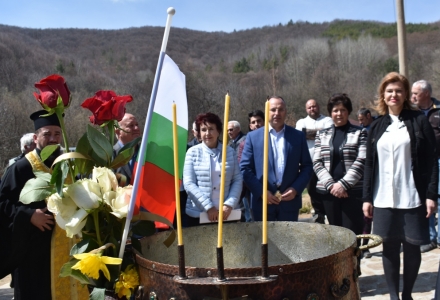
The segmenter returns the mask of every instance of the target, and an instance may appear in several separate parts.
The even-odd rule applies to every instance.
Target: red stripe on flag
[[[176,205],[175,204],[175,197],[174,178],[175,177],[153,164],[146,162],[143,168],[142,168],[136,200],[134,214],[138,214],[140,207],[141,206],[150,212],[164,217],[172,223],[174,219]],[[155,222],[157,228],[170,228],[166,225],[159,222]],[[134,170],[137,169],[135,165]],[[134,178],[134,173],[132,177]]]

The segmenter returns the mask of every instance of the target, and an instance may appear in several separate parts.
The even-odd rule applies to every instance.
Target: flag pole
[[[119,254],[119,258],[122,258],[124,253],[126,243],[130,225],[133,215],[136,197],[138,192],[141,170],[144,164],[146,152],[149,130],[154,108],[156,98],[164,59],[171,25],[172,18],[175,13],[175,9],[172,7],[167,8],[167,18],[164,35],[160,52],[151,96],[143,133],[142,140],[138,154],[138,162],[136,166],[135,174],[129,208],[123,233],[121,243]]]

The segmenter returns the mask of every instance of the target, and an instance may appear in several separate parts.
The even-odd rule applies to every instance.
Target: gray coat
[[[203,143],[190,148],[186,154],[183,175],[183,181],[184,187],[188,195],[188,199],[186,207],[186,214],[197,219],[200,215],[200,212],[207,211],[214,206],[211,198],[212,192],[211,169],[211,156],[216,154]],[[225,182],[225,191],[224,204],[233,208],[237,206],[242,188],[242,177],[236,157],[235,153],[231,147],[227,147],[226,169]],[[219,161],[221,165],[222,157],[222,145],[219,141],[217,148],[220,153]]]

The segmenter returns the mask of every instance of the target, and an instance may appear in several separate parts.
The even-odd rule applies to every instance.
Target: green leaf
[[[95,287],[90,295],[90,296],[89,300],[104,300],[105,298],[105,288],[101,288]]]
[[[113,155],[113,147],[104,135],[99,131],[90,125],[88,125],[87,132],[87,137],[90,144],[93,150],[92,158],[95,159],[98,165],[107,167]]]
[[[68,166],[67,161],[62,161],[58,163],[54,167],[53,171],[51,181],[50,183],[55,185],[56,190],[60,197],[63,197],[63,190],[65,179],[67,178],[68,170]]]
[[[66,277],[70,276],[76,279],[82,284],[90,284],[90,282],[89,278],[78,270],[72,269],[72,267],[79,261],[73,258],[68,262],[66,263],[61,268],[59,276],[62,277]]]
[[[43,200],[49,196],[54,193],[53,186],[48,184],[46,181],[39,178],[33,178],[28,180],[22,190],[20,194],[19,201],[24,204],[28,204],[39,201]]]
[[[62,108],[60,107],[64,108],[64,106],[62,98],[60,94],[59,95],[59,91],[57,91],[58,93],[57,104],[56,108]]]
[[[85,159],[75,159],[75,175],[80,175],[84,176],[82,178],[88,177],[88,175],[92,173],[93,169],[94,165],[95,167],[95,163],[93,160]]]
[[[70,255],[73,256],[73,255],[82,253],[89,252],[95,249],[99,248],[98,242],[89,236],[85,237],[87,236],[83,235],[83,239],[81,241],[74,245],[70,251]]]
[[[77,144],[76,149],[75,151],[80,153],[86,156],[91,156],[93,150],[89,142],[87,137],[87,133],[84,133],[84,134],[79,140]]]
[[[141,236],[148,236],[153,235],[156,231],[154,222],[148,221],[139,221],[132,225],[132,233]]]
[[[130,142],[124,145],[120,150],[121,151],[123,151],[130,148],[134,148],[139,142],[141,139],[141,137],[137,137],[137,138]]]
[[[45,147],[44,147],[40,154],[41,159],[43,162],[59,148],[59,145],[49,145]]]
[[[141,140],[140,136],[129,143],[125,144],[120,150],[118,154],[111,163],[110,168],[115,169],[127,164],[131,159],[133,154],[134,154],[135,147],[139,142]]]
[[[34,176],[35,174],[36,178],[38,178],[47,182],[48,183],[50,183],[52,175],[50,173],[42,171],[34,171]]]
[[[80,271],[75,269],[71,269],[71,274],[70,276],[77,280],[82,284],[90,284],[90,279]]]
[[[116,169],[125,165],[130,161],[134,153],[134,148],[130,148],[123,151],[120,151],[116,157],[111,163],[110,168],[112,169]]]
[[[71,267],[76,264],[79,260],[73,258],[68,261],[68,262],[63,265],[60,271],[59,277],[66,277],[71,275],[72,271]]]
[[[85,133],[80,139],[77,144],[76,149],[75,151],[80,153],[86,157],[88,159],[83,159],[75,158],[75,175],[81,174],[80,175],[88,176],[92,171],[95,164],[92,157],[93,151],[91,147],[87,137],[87,133]]]

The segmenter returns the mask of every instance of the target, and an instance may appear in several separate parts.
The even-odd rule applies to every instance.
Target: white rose
[[[100,187],[98,183],[89,179],[83,179],[77,181],[67,187],[66,193],[76,204],[79,207],[85,210],[91,210],[99,207],[99,204],[102,198]]]
[[[57,214],[59,213],[58,206],[62,199],[59,195],[58,193],[54,193],[47,198],[47,207],[49,211],[56,215]]]
[[[116,192],[116,198],[113,199],[111,205],[112,211],[111,213],[117,217],[121,219],[127,216],[129,206],[132,192],[132,186],[127,186],[123,188],[119,187]]]
[[[104,193],[103,197],[104,201],[107,205],[111,207],[112,205],[113,200],[115,199],[117,195],[116,191],[110,191],[105,193]]]
[[[88,213],[84,209],[80,209],[75,212],[75,213],[71,218],[68,223],[65,224],[66,235],[71,238],[75,235],[80,233],[82,229],[85,225],[87,220]]]
[[[47,198],[47,209],[55,215],[59,215],[64,219],[70,219],[73,214],[75,213],[78,208],[78,207],[74,201],[65,193],[66,189],[65,187],[63,198],[60,197],[58,193],[55,193],[51,195]]]
[[[116,191],[118,185],[116,176],[115,175],[112,170],[109,169],[104,167],[95,167],[93,170],[92,176],[92,180],[98,182],[101,188],[103,194],[104,193],[110,191]]]

